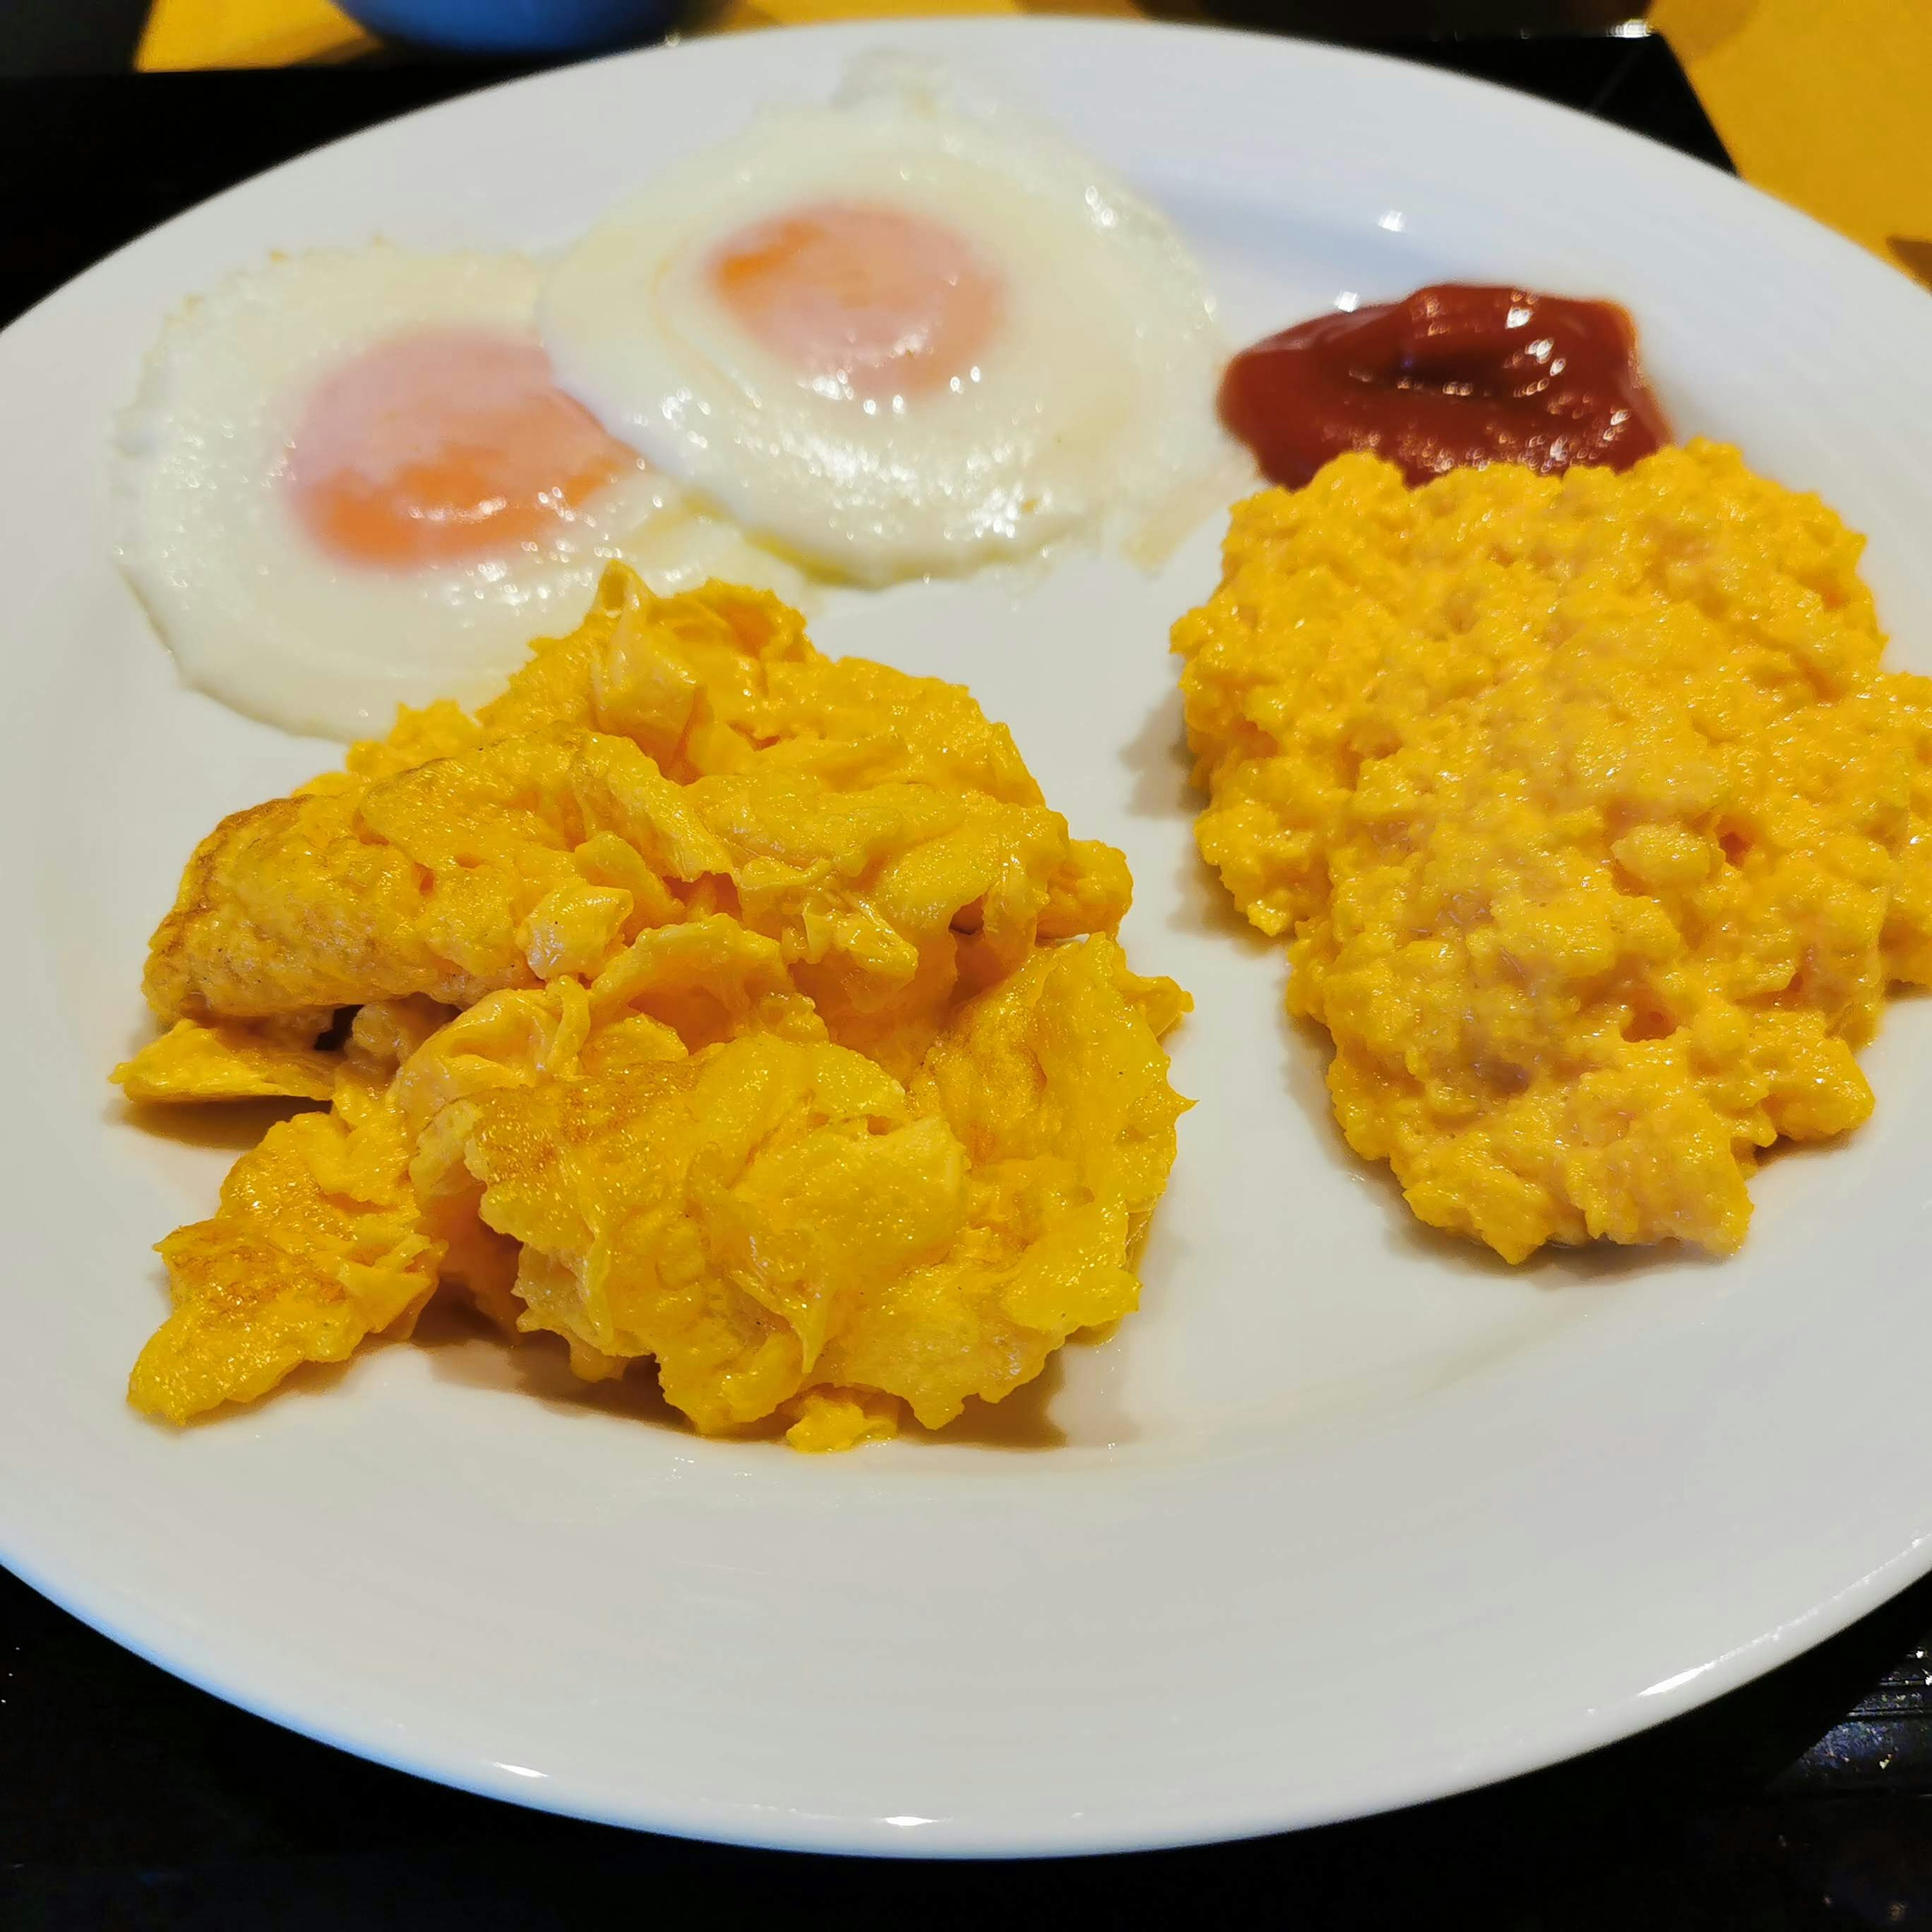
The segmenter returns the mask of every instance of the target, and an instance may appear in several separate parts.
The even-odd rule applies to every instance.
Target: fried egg
[[[138,397],[119,424],[118,480],[124,514],[121,562],[189,682],[243,712],[294,730],[350,739],[387,730],[399,704],[482,698],[523,662],[532,634],[571,628],[608,559],[627,560],[664,592],[721,576],[796,594],[797,574],[707,514],[556,386],[533,322],[540,271],[517,255],[419,256],[382,245],[284,258],[237,277],[173,317],[148,359]]]
[[[770,542],[828,572],[868,584],[963,571],[1078,533],[1138,550],[1158,550],[1228,494],[1232,454],[1213,406],[1225,352],[1197,270],[1167,221],[1067,145],[902,64],[862,74],[831,105],[769,110],[738,138],[682,164],[620,206],[562,260],[544,289],[538,322],[560,382],[604,424]]]

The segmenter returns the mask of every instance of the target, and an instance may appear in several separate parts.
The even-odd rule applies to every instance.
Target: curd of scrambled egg
[[[707,1433],[779,1420],[798,1448],[833,1450],[893,1432],[903,1412],[934,1427],[1030,1379],[1072,1332],[1114,1321],[1136,1305],[1133,1258],[1173,1159],[1179,1112],[1160,1040],[1190,1004],[1172,982],[1135,976],[1113,937],[1132,888],[1118,851],[1068,836],[1000,728],[962,689],[862,661],[823,658],[775,598],[724,586],[659,599],[616,565],[578,632],[538,644],[527,668],[476,716],[433,705],[297,793],[227,819],[198,848],[151,949],[146,989],[168,1031],[115,1074],[130,1098],[159,1102],[281,1095],[332,1103],[276,1125],[230,1173],[217,1214],[163,1242],[176,1306],[135,1365],[130,1399],[172,1421],[265,1393],[301,1362],[340,1360],[372,1334],[404,1334],[440,1288],[464,1290],[506,1331],[560,1336],[579,1374],[601,1379],[650,1358],[668,1398]]]
[[[1454,472],[1416,490],[1372,457],[1342,456],[1300,491],[1268,490],[1235,508],[1219,591],[1175,627],[1190,735],[1209,802],[1197,825],[1199,846],[1254,925],[1288,943],[1290,1010],[1322,1022],[1335,1042],[1328,1084],[1342,1130],[1357,1153],[1389,1161],[1417,1215],[1520,1262],[1545,1242],[1686,1240],[1724,1253],[1742,1241],[1757,1150],[1855,1127],[1874,1104],[1852,1050],[1870,1036],[1891,983],[1932,983],[1932,680],[1880,669],[1884,639],[1856,567],[1862,544],[1822,502],[1754,476],[1732,449],[1701,442],[1655,454],[1621,476],[1589,467],[1548,479],[1511,465]]]

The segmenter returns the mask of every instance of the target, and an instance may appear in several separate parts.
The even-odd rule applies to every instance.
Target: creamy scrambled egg
[[[1300,491],[1268,490],[1235,509],[1220,590],[1175,628],[1190,738],[1210,802],[1197,825],[1200,848],[1255,926],[1288,942],[1290,1010],[1322,1023],[1334,1038],[1328,1087],[1348,1144],[1391,1165],[1418,1216],[1520,1261],[1545,1242],[1687,1240],[1724,1253],[1744,1238],[1755,1156],[1779,1137],[1814,1141],[1857,1126],[1873,1105],[1852,1050],[1872,1035],[1889,984],[1932,982],[1932,680],[1880,670],[1884,639],[1856,568],[1862,544],[1823,503],[1754,476],[1731,449],[1700,442],[1652,456],[1622,476],[1590,467],[1548,479],[1509,465],[1457,472],[1412,491],[1394,468],[1364,455],[1337,459]]]
[[[1190,1004],[1172,981],[1136,977],[1112,937],[1131,892],[1125,860],[1047,810],[1010,736],[958,688],[814,651],[794,613],[767,596],[722,587],[660,600],[618,565],[578,632],[537,645],[528,668],[473,718],[448,704],[414,713],[295,795],[234,815],[202,843],[152,946],[146,989],[167,1032],[115,1074],[130,1098],[159,1102],[279,1095],[331,1103],[276,1124],[230,1173],[216,1214],[163,1242],[176,1306],[134,1367],[130,1399],[172,1421],[265,1393],[302,1362],[340,1360],[370,1334],[404,1335],[440,1288],[464,1290],[506,1331],[561,1336],[579,1374],[595,1380],[650,1358],[667,1396],[706,1432],[780,1420],[799,1448],[832,1450],[893,1432],[904,1410],[933,1428],[1028,1381],[1072,1332],[1114,1321],[1136,1304],[1132,1258],[1172,1162],[1179,1112],[1160,1040]]]

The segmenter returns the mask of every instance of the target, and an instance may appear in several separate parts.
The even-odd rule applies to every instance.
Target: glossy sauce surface
[[[1336,454],[1366,451],[1397,464],[1412,485],[1459,467],[1510,461],[1547,473],[1583,463],[1622,470],[1670,440],[1671,430],[1637,363],[1636,329],[1626,311],[1610,302],[1564,298],[1504,287],[1443,284],[1420,289],[1400,302],[1322,316],[1294,326],[1244,351],[1228,367],[1219,398],[1223,422],[1252,451],[1270,481],[1298,488]]]

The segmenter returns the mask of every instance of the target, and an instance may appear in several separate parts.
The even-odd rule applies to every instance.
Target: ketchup
[[[1558,298],[1510,288],[1444,284],[1422,288],[1399,302],[1323,316],[1292,327],[1244,351],[1228,365],[1219,394],[1221,417],[1230,431],[1250,447],[1270,481],[1298,488],[1336,454],[1366,451],[1397,464],[1414,485],[1455,468],[1509,461],[1550,474],[1580,463],[1622,470],[1670,440],[1670,430],[1636,362],[1636,330],[1627,312],[1610,302]]]

